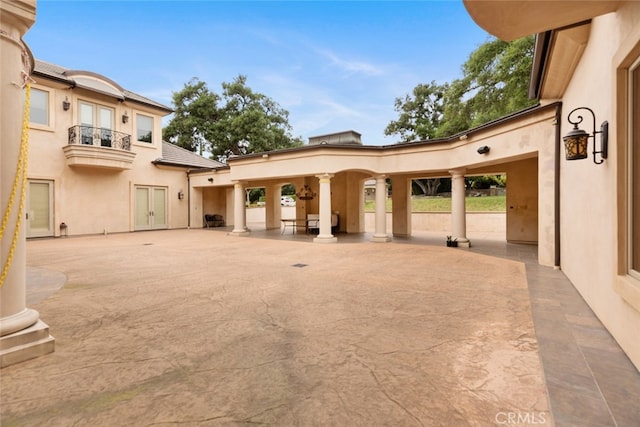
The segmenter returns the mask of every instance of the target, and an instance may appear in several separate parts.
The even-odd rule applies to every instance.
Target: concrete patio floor
[[[381,425],[470,426],[513,425],[638,426],[639,415],[640,376],[560,271],[537,266],[534,246],[512,245],[483,236],[472,236],[472,249],[445,248],[443,236],[426,233],[384,244],[369,243],[366,235],[340,236],[338,245],[311,244],[309,235],[280,235],[278,231],[255,230],[249,238],[228,237],[223,230],[176,230],[28,241],[28,306],[37,309],[57,340],[54,354],[1,369],[1,425],[235,425],[250,424],[291,425]]]

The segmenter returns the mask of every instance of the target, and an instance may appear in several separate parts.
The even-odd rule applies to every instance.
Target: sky
[[[288,112],[293,135],[307,141],[309,137],[350,130],[361,133],[365,145],[387,145],[399,142],[399,136],[384,136],[384,128],[399,116],[394,106],[395,99],[407,95],[420,83],[449,82],[462,76],[461,67],[471,52],[491,37],[471,20],[461,0],[428,1],[169,1],[77,1],[38,0],[35,24],[23,38],[36,58],[70,69],[90,71],[102,74],[126,89],[172,107],[172,94],[181,90],[194,77],[206,83],[211,91],[222,94],[222,82],[231,82],[239,75],[247,75],[247,87],[269,97]]]

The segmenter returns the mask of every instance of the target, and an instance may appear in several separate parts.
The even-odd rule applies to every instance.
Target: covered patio
[[[311,214],[319,217],[319,232],[314,238],[315,243],[336,243],[346,235],[365,232],[364,187],[366,181],[375,180],[375,228],[370,240],[376,242],[387,242],[395,238],[405,238],[413,235],[411,204],[411,183],[414,178],[447,177],[452,178],[452,197],[451,226],[447,233],[462,246],[468,247],[471,243],[467,235],[465,203],[465,175],[508,174],[506,241],[537,244],[539,248],[539,262],[544,265],[555,265],[557,244],[554,164],[559,160],[556,151],[558,143],[554,124],[558,106],[552,104],[529,109],[449,138],[385,146],[367,146],[358,141],[332,143],[331,139],[297,148],[232,157],[224,168],[193,171],[190,175],[190,208],[192,218],[201,218],[204,213],[219,213],[225,216],[232,235],[245,236],[251,232],[247,224],[245,201],[247,188],[265,188],[266,229],[281,229],[281,219],[295,219],[300,223],[299,230],[305,230],[303,223]],[[309,191],[310,197],[297,201],[295,217],[283,218],[280,204],[281,188],[289,183],[299,191]],[[388,182],[391,186],[392,212],[389,222],[385,204]],[[338,217],[337,227],[332,230],[332,217]],[[360,135],[350,130],[349,135]]]

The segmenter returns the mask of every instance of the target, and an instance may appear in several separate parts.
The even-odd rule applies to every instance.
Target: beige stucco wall
[[[628,2],[616,13],[602,16],[593,20],[589,42],[583,56],[567,89],[563,101],[562,134],[566,134],[571,128],[565,117],[574,108],[584,106],[594,109],[598,129],[602,121],[608,120],[610,124],[609,158],[601,165],[595,165],[591,159],[570,162],[562,160],[560,173],[561,215],[561,268],[577,289],[636,365],[640,369],[640,311],[627,302],[614,289],[617,274],[618,256],[618,212],[616,207],[618,187],[616,180],[617,162],[624,162],[624,158],[618,158],[616,116],[617,108],[624,108],[624,100],[616,100],[615,77],[619,57],[625,56],[625,52],[620,52],[619,46],[636,46],[640,41],[638,26],[640,19],[640,3]],[[585,124],[587,132],[591,132],[591,117]],[[593,148],[590,141],[589,152]]]
[[[507,184],[506,207],[507,211],[506,232],[506,239],[511,242],[528,243],[538,243],[538,158],[532,158],[508,164],[506,168],[507,176]]]
[[[497,239],[502,240],[506,240],[506,213],[500,212],[475,212],[466,214],[467,233],[490,233],[491,237]],[[451,229],[451,212],[412,212],[411,217],[412,231],[417,232],[423,232],[450,233]],[[375,214],[372,212],[365,212],[365,232],[375,232]],[[392,234],[392,214],[387,212],[387,233]]]
[[[112,98],[76,88],[72,90],[55,82],[40,77],[33,88],[49,91],[50,126],[31,125],[29,139],[29,160],[28,179],[33,180],[44,180],[53,182],[53,213],[54,235],[60,235],[60,223],[64,222],[67,226],[66,235],[72,235],[134,231],[134,188],[138,185],[166,188],[168,228],[182,228],[188,225],[188,198],[178,199],[179,190],[187,195],[188,187],[185,169],[154,166],[151,162],[162,156],[161,123],[162,112],[131,102],[119,102]],[[136,154],[130,169],[120,170],[108,169],[92,166],[69,166],[63,148],[68,145],[68,128],[79,123],[77,107],[80,100],[107,106],[114,109],[114,130],[132,135],[132,152]],[[135,142],[136,113],[154,116],[153,140],[152,144]],[[66,97],[72,105],[68,111],[63,111],[62,104]],[[123,124],[121,118],[126,110],[129,117],[128,123]]]

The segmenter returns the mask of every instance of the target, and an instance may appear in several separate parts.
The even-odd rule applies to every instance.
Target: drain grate
[[[308,266],[306,265],[308,264],[298,263],[297,264],[293,264],[292,267],[301,268]]]

